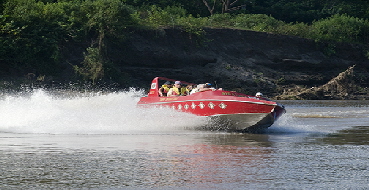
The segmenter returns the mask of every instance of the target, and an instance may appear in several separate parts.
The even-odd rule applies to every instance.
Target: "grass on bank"
[[[221,28],[230,28],[235,29],[250,30],[254,31],[296,36],[311,39],[318,41],[342,42],[355,43],[365,43],[369,41],[368,32],[369,34],[369,20],[357,18],[346,15],[334,15],[330,17],[316,21],[310,24],[302,23],[286,23],[264,14],[241,14],[233,15],[228,13],[222,14],[215,14],[209,17],[195,17],[186,13],[186,10],[179,7],[167,7],[163,9],[155,6],[151,6],[150,9],[141,10],[136,12],[134,16],[138,19],[138,24],[158,29],[161,27],[182,27],[185,31],[196,34],[201,34],[204,27]]]

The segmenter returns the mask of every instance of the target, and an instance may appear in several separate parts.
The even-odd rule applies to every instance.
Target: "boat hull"
[[[224,115],[210,116],[211,125],[208,127],[214,130],[239,131],[259,131],[265,129],[269,127],[274,123],[274,119],[271,113],[252,113],[254,114],[247,113],[243,113],[241,114],[228,114]]]
[[[270,127],[285,111],[283,107],[272,101],[257,98],[234,92],[226,91],[206,91],[187,96],[165,97],[142,97],[138,103],[139,106],[150,107],[154,106],[159,107],[168,107],[176,110],[193,114],[200,116],[210,117],[211,125],[206,127],[209,129],[216,130],[239,131],[252,131],[264,129]]]

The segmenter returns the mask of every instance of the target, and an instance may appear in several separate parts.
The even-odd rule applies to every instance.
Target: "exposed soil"
[[[121,71],[129,73],[132,80],[131,83],[139,87],[148,88],[153,77],[160,76],[197,83],[210,82],[229,90],[234,90],[250,94],[254,94],[259,91],[271,98],[286,99],[369,99],[368,81],[369,75],[369,61],[365,54],[369,48],[364,46],[340,43],[335,44],[317,43],[312,40],[282,35],[242,30],[220,29],[206,29],[204,36],[191,35],[179,29],[163,29],[156,31],[134,31],[126,42],[119,47],[115,47],[109,51],[121,52],[110,57],[114,62],[119,64]],[[341,87],[325,85],[347,69],[351,70],[342,77],[350,80],[344,79],[345,83]],[[307,93],[313,87],[320,90],[314,93]]]
[[[119,87],[136,87],[148,89],[153,78],[159,76],[195,83],[202,83],[209,82],[228,90],[232,90],[252,95],[260,91],[269,98],[278,99],[369,99],[369,60],[365,55],[369,50],[369,46],[340,43],[335,44],[319,43],[306,39],[289,36],[243,30],[221,29],[206,29],[204,35],[198,36],[185,32],[180,29],[162,29],[160,30],[131,30],[130,34],[124,42],[112,42],[106,41],[106,53],[114,68],[104,77],[109,78],[109,73],[119,77]],[[47,85],[51,87],[69,85],[68,81],[72,81],[77,79],[72,65],[77,65],[83,61],[83,52],[90,44],[86,42],[78,44],[66,44],[62,50],[65,57],[64,69],[58,79],[48,76],[29,75],[29,73],[24,76],[29,83],[43,85]],[[0,87],[3,89],[10,85],[4,83]],[[107,85],[103,84],[103,88],[111,88]]]

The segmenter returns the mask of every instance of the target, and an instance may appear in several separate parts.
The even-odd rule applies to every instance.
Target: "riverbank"
[[[157,76],[162,76],[197,83],[212,82],[225,89],[251,94],[261,91],[270,98],[281,99],[369,99],[369,61],[364,52],[369,48],[361,45],[338,43],[329,43],[316,42],[312,40],[289,36],[243,30],[223,29],[209,29],[205,30],[204,35],[198,36],[176,29],[146,30],[135,30],[131,32],[126,41],[119,44],[107,42],[107,56],[114,65],[114,75],[124,76],[122,81],[117,83],[107,81],[101,82],[100,86],[109,85],[122,89],[132,87],[148,89],[152,79]],[[32,85],[50,87],[57,86],[68,87],[69,81],[76,81],[77,77],[72,67],[82,62],[84,47],[88,44],[70,44],[65,46],[64,53],[63,69],[59,77],[45,76],[41,74],[25,73],[20,80]],[[339,87],[327,84],[341,73],[351,68],[351,74],[346,77],[344,84]],[[2,87],[12,85],[11,82],[3,82]],[[72,82],[81,87],[86,86],[80,82]],[[306,91],[309,89],[321,89],[314,92]]]
[[[338,43],[337,44],[319,43],[312,40],[289,36],[243,30],[221,29],[205,29],[205,36],[194,36],[178,29],[163,29],[156,31],[134,31],[122,49],[114,51],[120,51],[122,56],[114,57],[115,62],[120,64],[120,69],[130,73],[131,78],[142,87],[147,88],[152,78],[156,76],[162,76],[199,83],[208,82],[216,83],[220,87],[245,93],[252,94],[261,91],[270,97],[281,99],[369,99],[368,91],[369,61],[364,54],[366,47],[358,45]],[[316,96],[298,96],[299,92],[294,89],[308,89],[322,86],[354,65],[349,83],[360,91],[340,89],[348,93],[343,96],[330,95],[325,93],[320,97],[318,92]],[[336,89],[326,89],[327,92],[338,90]]]

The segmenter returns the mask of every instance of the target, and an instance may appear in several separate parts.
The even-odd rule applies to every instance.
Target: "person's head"
[[[167,81],[163,84],[167,86],[167,87],[171,87],[172,85],[173,84],[169,81]]]
[[[205,84],[199,84],[198,83],[197,88],[200,89],[204,88]]]
[[[204,87],[207,88],[211,88],[212,84],[210,83],[206,83]]]
[[[179,87],[181,87],[181,82],[179,81],[175,81],[174,86],[178,88]]]
[[[262,97],[264,95],[260,92],[257,92],[255,96],[258,97]]]
[[[193,88],[193,86],[192,85],[188,85],[185,87],[189,90],[192,90]]]

